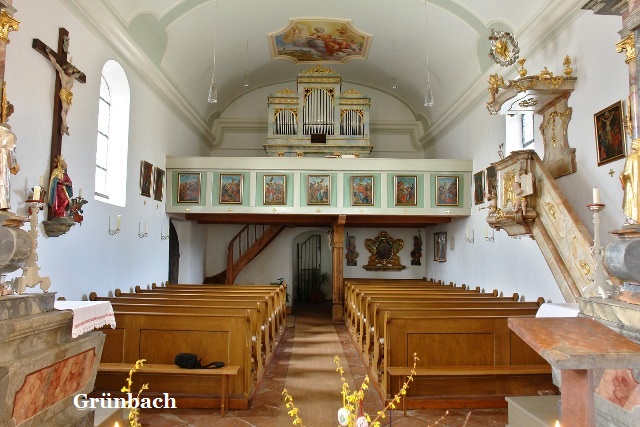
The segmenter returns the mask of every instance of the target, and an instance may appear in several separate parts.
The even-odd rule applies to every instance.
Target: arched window
[[[96,153],[95,192],[95,199],[120,206],[124,206],[126,199],[126,188],[128,141],[130,98],[130,91],[128,81],[124,70],[116,61],[110,60],[105,63],[102,72],[100,88]]]

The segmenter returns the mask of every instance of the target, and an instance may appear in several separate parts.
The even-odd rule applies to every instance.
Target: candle
[[[145,221],[144,230],[145,235],[147,232],[147,221]]]
[[[40,200],[40,186],[36,186],[34,187],[33,196],[33,200]]]
[[[117,217],[116,230],[119,230],[120,228],[121,215],[118,215]]]
[[[467,227],[466,232],[466,239],[470,238],[469,237],[469,231]]]
[[[43,185],[43,176],[40,176],[39,185],[40,186],[42,187]]]
[[[488,225],[485,225],[485,238],[488,237]]]
[[[78,196],[81,198],[82,198],[83,190],[81,187],[79,190]]]
[[[600,202],[599,194],[599,190],[596,186],[596,188],[593,188],[593,204],[599,204]]]
[[[555,427],[561,427],[560,423],[557,419],[554,426]]]

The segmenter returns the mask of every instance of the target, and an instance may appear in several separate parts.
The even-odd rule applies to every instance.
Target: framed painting
[[[178,173],[178,186],[177,203],[200,203],[201,185],[201,173]]]
[[[263,205],[286,205],[286,175],[264,175],[263,196]]]
[[[625,157],[625,138],[622,101],[619,101],[600,111],[594,115],[594,123],[598,166],[620,159]]]
[[[151,163],[142,160],[140,170],[140,194],[147,197],[151,197],[152,172],[153,166]]]
[[[243,188],[243,174],[220,174],[219,203],[222,204],[242,204]]]
[[[311,205],[329,205],[330,201],[331,179],[330,175],[308,175],[307,192],[307,203]]]
[[[351,176],[351,206],[374,206],[374,176]]]
[[[441,262],[446,262],[446,254],[447,236],[447,232],[435,232],[434,235],[434,261]]]
[[[417,206],[417,176],[394,176],[394,202],[395,206]]]
[[[484,203],[484,169],[474,174],[474,204],[476,205]]]
[[[497,172],[495,166],[490,166],[486,168],[485,178],[486,176],[486,193],[496,195],[497,193]]]
[[[163,200],[163,196],[165,183],[164,184],[165,176],[165,171],[155,166],[153,170],[154,171],[153,176],[153,196],[154,200],[161,201]]]
[[[436,176],[436,206],[459,206],[458,187],[459,176]]]

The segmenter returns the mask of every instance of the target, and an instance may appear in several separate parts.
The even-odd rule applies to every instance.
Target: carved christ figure
[[[61,67],[51,53],[50,49],[47,46],[46,51],[51,62],[58,72],[61,84],[61,88],[59,95],[62,104],[61,115],[61,133],[69,136],[69,129],[67,123],[67,117],[68,111],[72,103],[73,96],[72,91],[74,80],[82,74],[79,70],[70,63],[65,63]]]
[[[10,186],[11,174],[15,175],[19,172],[20,168],[17,162],[15,154],[15,150],[17,138],[8,124],[2,123],[0,126],[0,210],[8,210],[10,207]]]

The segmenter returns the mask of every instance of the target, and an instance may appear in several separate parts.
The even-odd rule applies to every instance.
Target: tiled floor
[[[287,412],[281,396],[284,385],[293,344],[294,326],[287,328],[271,362],[266,368],[265,374],[257,389],[250,409],[242,411],[230,411],[224,418],[215,410],[178,409],[162,412],[142,412],[141,422],[143,426],[160,427],[170,427],[187,426],[202,427],[206,426],[271,427],[291,426],[293,419],[279,416]],[[456,409],[447,411],[439,409],[409,410],[406,417],[398,410],[388,411],[385,419],[380,420],[382,426],[392,426],[405,427],[409,426],[470,427],[503,427],[507,423],[507,409],[483,410],[475,410]],[[336,324],[335,328],[356,385],[362,382],[367,371],[343,324]],[[372,390],[366,397],[364,407],[365,413],[376,414],[383,407],[382,402]],[[294,317],[290,316],[287,323],[293,324]],[[317,427],[309,422],[305,427]]]

